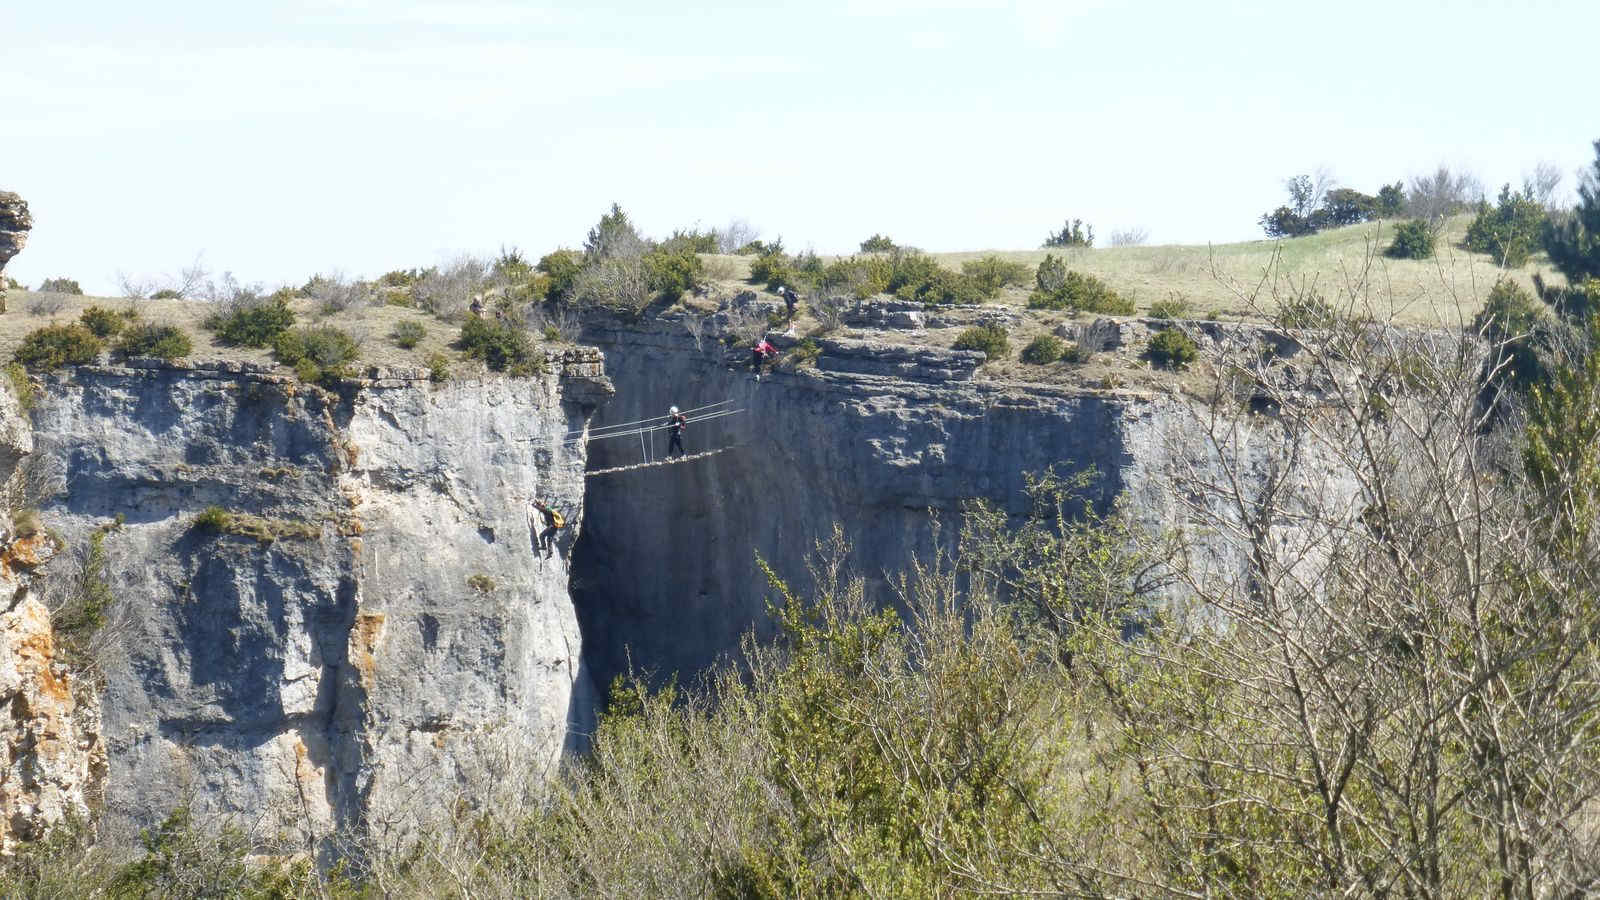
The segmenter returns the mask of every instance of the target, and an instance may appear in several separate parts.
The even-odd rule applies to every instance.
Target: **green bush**
[[[780,251],[762,254],[751,263],[749,281],[753,283],[764,284],[768,290],[775,290],[779,285],[792,284],[797,281],[788,256]]]
[[[991,297],[1007,286],[1025,286],[1030,274],[1029,267],[1024,263],[1008,261],[994,255],[989,255],[977,260],[970,260],[962,263],[962,274],[972,280],[986,297]]]
[[[470,317],[463,325],[456,345],[470,358],[481,360],[493,371],[505,371],[513,375],[535,375],[542,367],[542,355],[536,354],[529,339],[523,330],[509,323],[474,317]]]
[[[695,252],[688,250],[673,252],[658,249],[647,254],[644,259],[649,286],[668,302],[676,302],[685,293],[694,289],[704,278],[703,263]]]
[[[38,371],[48,371],[67,365],[80,365],[94,362],[102,348],[102,343],[88,328],[78,322],[73,324],[45,326],[28,333],[13,356],[15,360],[30,369]]]
[[[1548,380],[1549,368],[1540,352],[1540,338],[1549,318],[1544,305],[1510,279],[1500,279],[1491,289],[1473,323],[1473,329],[1498,346],[1497,353],[1504,357],[1504,376],[1508,384],[1520,388]]]
[[[1425,221],[1413,220],[1396,224],[1392,243],[1385,252],[1388,257],[1400,259],[1427,259],[1433,257],[1435,250],[1435,233]]]
[[[897,249],[897,245],[887,236],[877,233],[860,243],[860,252],[867,253],[888,252]]]
[[[549,277],[549,286],[546,295],[551,299],[562,299],[570,297],[582,268],[583,256],[574,250],[559,249],[543,256],[535,268]]]
[[[1151,304],[1149,314],[1151,318],[1168,320],[1188,318],[1192,312],[1190,303],[1182,295],[1174,294],[1163,300],[1157,301]]]
[[[429,380],[435,384],[442,383],[448,380],[450,372],[450,359],[442,353],[435,352],[430,354],[425,361],[429,375]]]
[[[204,533],[219,534],[225,532],[232,522],[232,514],[221,506],[211,505],[195,516],[190,528]]]
[[[37,392],[24,366],[17,362],[10,362],[5,367],[4,372],[10,383],[21,410],[26,413],[31,410],[37,402]]]
[[[658,249],[668,253],[715,254],[719,250],[720,234],[714,230],[701,231],[698,227],[693,229],[675,229],[670,237],[661,242]]]
[[[1600,278],[1600,139],[1594,142],[1595,158],[1589,171],[1580,176],[1578,187],[1578,203],[1568,214],[1555,217],[1548,221],[1542,235],[1542,242],[1552,264],[1574,285]]]
[[[359,348],[353,338],[342,330],[331,326],[299,328],[281,332],[273,341],[274,354],[281,363],[293,367],[300,380],[310,382],[325,382],[347,376],[347,365],[359,356]]]
[[[886,291],[895,266],[891,260],[876,256],[860,256],[837,260],[824,268],[819,278],[819,284],[823,289],[846,291],[860,301]]]
[[[192,341],[184,330],[176,326],[149,323],[133,325],[126,329],[115,348],[126,357],[154,357],[170,360],[187,356],[192,350]]]
[[[426,336],[426,329],[422,322],[414,319],[407,319],[396,323],[390,333],[391,338],[397,346],[403,349],[411,349],[417,346]]]
[[[1503,186],[1496,205],[1480,203],[1477,214],[1467,231],[1464,242],[1467,249],[1490,254],[1499,265],[1519,267],[1526,263],[1529,257],[1540,245],[1541,235],[1546,217],[1544,208],[1525,191],[1512,192],[1508,184]]]
[[[1049,232],[1045,241],[1042,246],[1046,248],[1081,247],[1087,248],[1092,246],[1094,242],[1094,232],[1092,226],[1086,226],[1081,219],[1073,219],[1064,222],[1063,228],[1058,232]]]
[[[55,293],[77,295],[82,295],[83,291],[75,280],[61,277],[46,279],[42,281],[37,290],[42,293]]]
[[[1186,334],[1176,328],[1168,328],[1151,337],[1148,346],[1148,355],[1155,364],[1175,370],[1181,370],[1198,357],[1198,349],[1194,341]]]
[[[1020,355],[1022,361],[1034,364],[1043,365],[1049,364],[1061,359],[1065,351],[1064,343],[1053,335],[1045,334],[1034,338],[1023,350]]]
[[[990,361],[1004,359],[1009,355],[1009,342],[1007,334],[1004,329],[994,326],[976,326],[965,330],[957,337],[952,347],[957,350],[975,350],[984,352]]]
[[[205,320],[204,327],[215,332],[219,342],[230,346],[261,347],[271,346],[279,336],[294,325],[295,315],[282,297],[239,306],[230,310],[213,314]]]
[[[1053,290],[1036,289],[1029,297],[1028,307],[1038,309],[1061,309],[1113,315],[1133,315],[1137,309],[1132,300],[1123,297],[1093,275],[1068,270],[1061,279],[1060,285]],[[1040,264],[1041,274],[1038,278],[1042,281],[1045,264]]]
[[[92,305],[83,311],[80,317],[81,323],[99,338],[108,338],[120,332],[128,321],[128,317],[124,315],[97,305]]]
[[[151,294],[149,299],[154,300],[183,299],[183,294],[174,289],[168,288],[164,288],[156,291]]]
[[[935,268],[916,281],[904,284],[894,293],[897,299],[935,305],[978,304],[988,296],[974,280],[964,275],[941,268]]]
[[[1313,291],[1307,291],[1301,294],[1281,301],[1273,319],[1274,324],[1280,328],[1295,329],[1326,330],[1334,328],[1339,322],[1340,316],[1337,309],[1319,294]]]

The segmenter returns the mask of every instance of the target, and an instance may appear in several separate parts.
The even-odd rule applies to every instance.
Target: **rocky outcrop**
[[[528,502],[538,496],[566,512],[571,529],[562,549],[583,529],[584,448],[566,443],[610,393],[598,353],[574,349],[552,359],[549,374],[531,379],[488,377],[431,385],[420,371],[377,371],[332,393],[244,364],[86,366],[47,377],[35,415],[39,451],[60,463],[68,489],[43,509],[70,544],[101,528],[109,581],[119,608],[105,668],[104,731],[110,753],[104,812],[112,829],[145,826],[178,806],[264,834],[286,834],[325,858],[353,841],[401,839],[487,785],[549,769],[589,731],[595,699],[562,559],[536,555]]]
[[[59,652],[49,610],[35,595],[34,581],[59,550],[53,538],[30,525],[20,530],[8,512],[0,511],[0,852],[11,853],[18,841],[42,838],[49,829],[70,819],[88,820],[104,776],[105,752],[99,737],[97,699],[83,672],[68,666]],[[9,389],[0,389],[0,479],[10,497],[20,464],[34,450],[31,430]]]
[[[3,275],[6,264],[24,248],[29,230],[32,228],[32,218],[26,203],[20,196],[12,192],[0,191],[0,312],[4,311],[5,282]]]

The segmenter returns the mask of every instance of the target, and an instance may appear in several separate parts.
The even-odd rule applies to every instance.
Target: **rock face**
[[[2,277],[7,262],[22,250],[26,242],[27,235],[32,226],[32,218],[27,205],[20,196],[12,192],[0,191],[0,275]],[[4,312],[5,280],[0,277],[0,312]]]
[[[536,556],[528,501],[540,496],[568,515],[564,554],[582,528],[583,448],[565,442],[610,394],[598,353],[576,349],[552,361],[552,373],[533,379],[484,378],[431,386],[419,373],[383,373],[333,394],[235,364],[132,367],[86,366],[47,378],[35,419],[39,451],[59,462],[68,488],[43,510],[71,543],[103,527],[110,585],[122,612],[105,670],[104,731],[110,752],[104,815],[112,829],[147,825],[178,806],[266,834],[289,834],[325,859],[349,840],[397,840],[417,832],[464,786],[550,767],[589,730],[594,696],[562,559]],[[496,774],[488,760],[519,767]]]
[[[87,819],[104,777],[105,753],[98,734],[98,710],[93,692],[60,659],[48,609],[33,595],[35,573],[51,561],[58,551],[52,538],[42,533],[19,535],[8,514],[0,512],[0,602],[0,852],[11,852],[19,840],[36,839],[69,818]],[[9,389],[0,389],[0,481],[10,485],[19,475],[18,466],[33,450],[32,432]]]
[[[1175,515],[1161,472],[1184,430],[1196,424],[1191,407],[1176,395],[1004,385],[972,379],[983,355],[923,347],[890,347],[875,339],[837,338],[820,341],[814,368],[775,372],[754,381],[742,350],[727,351],[692,322],[668,318],[640,322],[592,321],[583,338],[601,347],[619,394],[596,424],[665,416],[670,404],[686,409],[722,401],[740,413],[689,427],[688,453],[724,446],[736,448],[700,461],[591,478],[587,503],[588,524],[575,557],[575,597],[591,664],[602,684],[628,668],[687,676],[737,648],[743,633],[770,634],[766,585],[754,562],[757,551],[785,578],[804,579],[817,542],[838,522],[853,546],[855,568],[870,581],[904,570],[914,555],[953,545],[963,500],[984,496],[1019,514],[1024,511],[1024,475],[1055,466],[1064,474],[1094,468],[1100,502],[1126,496],[1142,520],[1159,528]],[[637,463],[643,452],[637,437],[593,442],[589,453],[595,468]],[[667,436],[657,432],[651,453],[664,454]],[[943,527],[936,533],[929,512],[936,512]]]

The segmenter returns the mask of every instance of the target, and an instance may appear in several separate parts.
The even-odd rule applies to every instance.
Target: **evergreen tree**
[[[1596,157],[1591,170],[1579,183],[1579,203],[1569,216],[1552,220],[1544,230],[1544,245],[1552,264],[1563,273],[1571,284],[1577,285],[1594,278],[1600,278],[1600,139],[1594,142]]]

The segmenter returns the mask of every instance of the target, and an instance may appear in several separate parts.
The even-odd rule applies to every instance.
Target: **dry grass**
[[[1366,223],[1284,241],[1263,240],[1221,245],[1174,245],[1062,250],[984,251],[934,254],[942,264],[958,270],[962,262],[991,254],[1036,266],[1048,252],[1066,256],[1069,267],[1100,277],[1121,293],[1132,293],[1141,311],[1173,295],[1187,299],[1196,316],[1248,319],[1253,317],[1233,288],[1250,291],[1277,257],[1280,276],[1311,281],[1333,298],[1371,262],[1369,293],[1381,316],[1385,309],[1400,323],[1453,325],[1472,319],[1489,287],[1503,274],[1487,255],[1459,249],[1471,216],[1459,216],[1447,222],[1435,260],[1391,260],[1382,255],[1392,237],[1390,223]],[[1524,268],[1503,273],[1530,287],[1532,273],[1543,272],[1546,279],[1560,283],[1541,253]]]
[[[46,296],[32,292],[10,291],[7,311],[0,315],[0,360],[9,360],[27,333],[48,324],[63,324],[77,320],[82,311],[93,304],[119,311],[130,308],[136,310],[144,321],[180,326],[190,333],[194,344],[191,359],[224,358],[269,364],[274,362],[271,350],[222,346],[201,324],[219,305],[199,300],[138,300],[84,296],[48,295],[63,300],[60,309],[48,315],[32,315],[26,310],[32,298]],[[448,351],[460,328],[416,310],[395,306],[368,306],[323,315],[319,302],[301,297],[290,303],[300,325],[333,325],[349,333],[361,347],[358,365],[403,366],[422,367],[429,354]],[[402,350],[388,337],[397,322],[406,320],[420,321],[426,332],[422,340],[410,350]]]
[[[1487,255],[1460,249],[1471,215],[1453,218],[1446,223],[1435,260],[1392,260],[1381,255],[1392,240],[1392,223],[1366,223],[1283,241],[1264,240],[1214,245],[1174,245],[1022,250],[980,250],[931,254],[942,264],[958,272],[963,262],[991,255],[1035,266],[1049,253],[1066,257],[1069,267],[1098,277],[1123,294],[1133,296],[1142,314],[1153,304],[1176,296],[1188,301],[1194,316],[1233,319],[1257,318],[1235,291],[1252,291],[1276,257],[1280,277],[1313,282],[1334,299],[1370,263],[1369,294],[1381,319],[1386,310],[1399,323],[1455,325],[1472,319],[1489,287],[1504,273],[1529,288],[1534,272],[1560,284],[1542,253],[1521,269],[1502,272]],[[708,268],[725,287],[747,276],[751,256],[706,255]],[[1024,306],[1028,291],[1010,288],[994,302]]]

